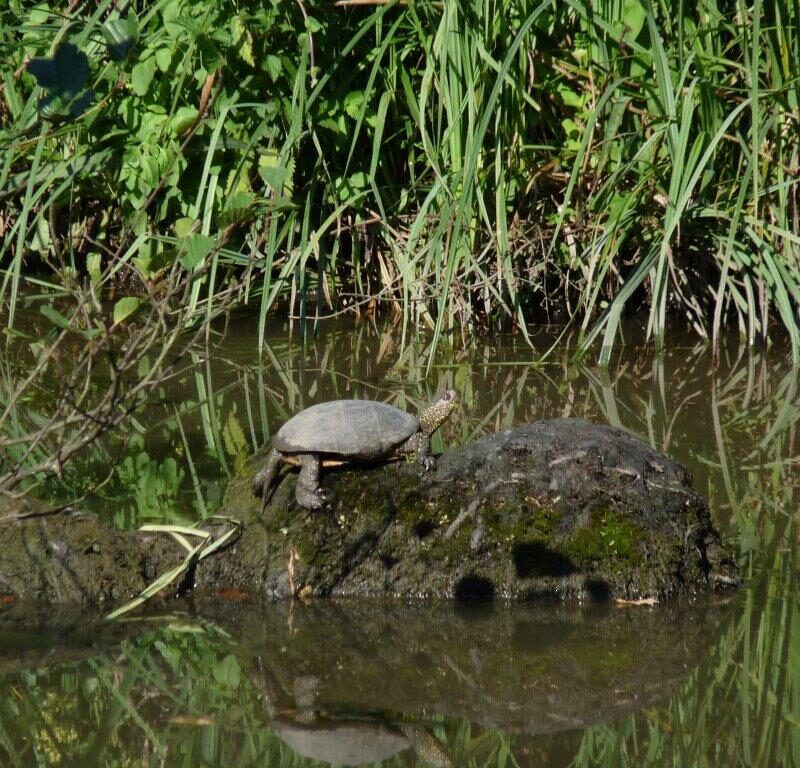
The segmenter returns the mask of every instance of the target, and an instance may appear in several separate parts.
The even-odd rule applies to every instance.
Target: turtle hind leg
[[[314,510],[321,509],[325,504],[327,496],[319,486],[320,461],[319,456],[312,454],[302,454],[298,456],[301,469],[298,478],[296,490],[296,500],[303,507]]]
[[[283,458],[279,451],[272,449],[268,455],[264,464],[255,476],[251,487],[254,495],[262,499],[262,514],[266,506],[267,501],[269,497],[269,490],[276,476],[279,467],[282,462]]]

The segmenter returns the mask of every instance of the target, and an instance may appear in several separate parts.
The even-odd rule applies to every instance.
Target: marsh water
[[[724,598],[697,597],[660,605],[465,604],[380,601],[318,601],[265,605],[245,594],[195,596],[162,610],[99,629],[64,608],[9,605],[0,612],[0,765],[283,766],[381,764],[397,766],[800,765],[800,615],[798,600],[799,375],[788,347],[752,348],[727,338],[715,360],[707,347],[674,336],[657,355],[637,327],[630,327],[607,370],[578,359],[570,334],[547,328],[532,332],[530,345],[519,336],[494,336],[467,342],[451,336],[433,352],[426,335],[366,322],[330,322],[301,338],[296,328],[275,325],[260,353],[254,323],[242,317],[211,345],[197,347],[192,358],[129,423],[74,462],[63,479],[41,490],[53,497],[82,497],[81,504],[119,526],[194,521],[222,511],[226,482],[293,412],[324,399],[358,397],[383,400],[414,412],[446,387],[458,390],[462,408],[437,435],[436,451],[522,422],[568,416],[621,426],[688,466],[721,531],[737,550],[746,585]]]

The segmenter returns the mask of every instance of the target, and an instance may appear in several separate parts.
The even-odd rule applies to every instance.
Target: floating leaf
[[[113,311],[113,320],[115,324],[122,322],[136,312],[139,308],[142,302],[141,298],[135,297],[124,297],[115,303]]]

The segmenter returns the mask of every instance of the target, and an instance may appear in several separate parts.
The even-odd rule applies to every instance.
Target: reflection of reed
[[[788,353],[783,361],[765,353],[750,352],[709,374],[707,387],[710,412],[702,422],[709,443],[690,446],[692,458],[705,466],[709,495],[718,511],[728,510],[730,533],[738,539],[749,587],[739,598],[739,618],[718,641],[712,656],[693,675],[668,706],[648,714],[628,718],[613,729],[592,729],[586,733],[576,765],[792,765],[800,753],[800,720],[797,715],[800,692],[800,608],[796,598],[800,569],[797,518],[800,452],[797,425],[800,414],[798,399],[798,369],[791,364]],[[669,379],[686,392],[686,379],[676,376]],[[690,418],[698,403],[696,397],[686,407]],[[627,755],[622,763],[611,755]]]

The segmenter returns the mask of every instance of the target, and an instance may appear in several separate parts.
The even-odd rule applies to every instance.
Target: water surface
[[[699,765],[796,765],[800,759],[800,640],[798,625],[798,371],[787,348],[749,349],[730,338],[715,361],[706,348],[671,337],[664,354],[656,356],[633,327],[607,370],[577,360],[570,339],[546,328],[532,334],[533,347],[514,335],[467,343],[453,337],[433,355],[423,334],[405,341],[396,329],[352,322],[329,323],[302,341],[289,326],[275,326],[260,357],[254,323],[242,317],[215,347],[197,347],[193,360],[126,426],[76,462],[52,493],[87,492],[84,504],[121,526],[201,519],[220,508],[227,479],[294,411],[337,396],[379,399],[415,411],[448,387],[459,391],[463,408],[437,436],[437,450],[527,421],[566,415],[624,427],[688,466],[709,501],[717,524],[738,551],[747,585],[729,600],[695,599],[659,606],[477,605],[319,602],[261,606],[233,596],[198,596],[169,612],[100,631],[67,611],[47,614],[31,631],[31,610],[11,605],[0,617],[0,763],[14,765],[321,765],[333,763],[405,765]]]

